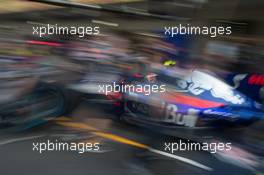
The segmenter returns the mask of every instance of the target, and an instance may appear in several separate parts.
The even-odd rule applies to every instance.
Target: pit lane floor
[[[234,165],[225,163],[215,158],[211,153],[199,151],[177,151],[174,155],[164,152],[164,142],[167,141],[175,142],[176,138],[173,138],[144,130],[140,128],[111,121],[113,116],[98,109],[83,104],[68,116],[63,116],[48,122],[40,126],[18,133],[0,134],[0,166],[0,174],[7,175],[19,174],[22,175],[45,175],[49,174],[64,175],[125,175],[140,174],[144,175],[153,174],[187,175],[192,174],[234,174],[238,175],[249,174],[257,174]],[[81,154],[73,151],[46,151],[40,154],[39,152],[33,150],[33,142],[47,142],[47,140],[58,140],[64,142],[100,142],[100,151],[86,152]]]

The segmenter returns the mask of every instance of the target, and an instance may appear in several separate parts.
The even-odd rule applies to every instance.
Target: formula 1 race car
[[[152,73],[152,79],[147,76],[129,78],[123,85],[125,90],[122,94],[122,112],[119,118],[122,121],[145,127],[162,133],[192,140],[200,142],[208,139],[227,140],[235,140],[241,143],[244,142],[249,143],[248,139],[252,141],[250,147],[254,150],[260,150],[263,154],[263,125],[264,109],[262,104],[257,102],[244,93],[238,90],[243,81],[247,79],[247,75],[239,75],[233,76],[233,82],[229,84],[224,80],[220,78],[216,75],[210,72],[202,70],[168,70]],[[166,91],[157,91],[157,87],[166,86]],[[143,90],[137,87],[144,87]],[[155,92],[152,91],[155,86]]]

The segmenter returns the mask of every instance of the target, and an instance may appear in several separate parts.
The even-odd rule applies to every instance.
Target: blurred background
[[[262,130],[249,136],[258,139],[253,144],[258,146],[253,148],[258,152],[253,154],[241,149],[241,141],[234,156],[239,162],[201,151],[177,152],[177,155],[188,158],[188,162],[195,161],[214,169],[210,171],[182,160],[154,154],[115,138],[122,137],[143,143],[162,151],[164,141],[178,141],[178,136],[155,132],[125,124],[119,121],[115,121],[122,111],[123,99],[117,94],[106,97],[98,93],[98,84],[117,82],[137,77],[146,77],[151,73],[173,77],[184,76],[189,70],[198,69],[209,71],[229,82],[230,75],[246,75],[245,86],[239,89],[260,106],[264,103],[264,0],[162,0],[4,0],[0,0],[0,103],[1,131],[0,129],[1,174],[98,174],[209,174],[263,174],[263,148],[263,136],[263,125],[260,126]],[[43,141],[50,139],[79,142],[101,142],[102,152],[80,154],[68,152],[53,152],[41,154],[32,151],[32,141]],[[214,38],[203,35],[177,35],[174,39],[164,35],[164,26],[176,26],[180,24],[189,24],[195,26],[231,26],[232,34],[227,36],[221,35]],[[50,35],[42,37],[33,34],[33,27],[45,26],[48,24],[62,26],[100,26],[100,35],[88,35],[82,38],[74,35]],[[101,137],[88,130],[84,129],[83,125],[88,125],[113,134],[113,137]],[[175,85],[164,78],[166,84]],[[71,120],[68,124],[64,123]]]

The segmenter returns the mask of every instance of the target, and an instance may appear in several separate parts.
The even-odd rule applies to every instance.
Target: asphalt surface
[[[133,126],[113,121],[113,116],[97,108],[92,107],[83,103],[73,113],[68,116],[62,116],[44,124],[25,131],[5,133],[0,134],[0,174],[3,175],[45,175],[49,174],[60,175],[115,175],[120,174],[125,175],[140,174],[144,175],[153,174],[187,175],[192,174],[213,174],[217,175],[228,174],[240,175],[257,174],[238,166],[221,161],[212,154],[208,152],[196,151],[178,151],[172,155],[164,153],[164,142],[169,141],[175,141],[179,139],[152,132]],[[83,153],[79,153],[76,151],[45,151],[41,153],[33,149],[33,143],[38,143],[46,142],[49,140],[55,142],[101,143],[99,151],[90,151]]]

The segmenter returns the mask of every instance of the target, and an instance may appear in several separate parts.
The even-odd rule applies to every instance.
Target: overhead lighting
[[[162,36],[156,34],[146,33],[138,33],[136,34],[150,37],[158,38],[162,38]]]
[[[92,20],[92,23],[100,24],[109,26],[118,27],[119,25],[119,24],[105,21],[97,20]]]

